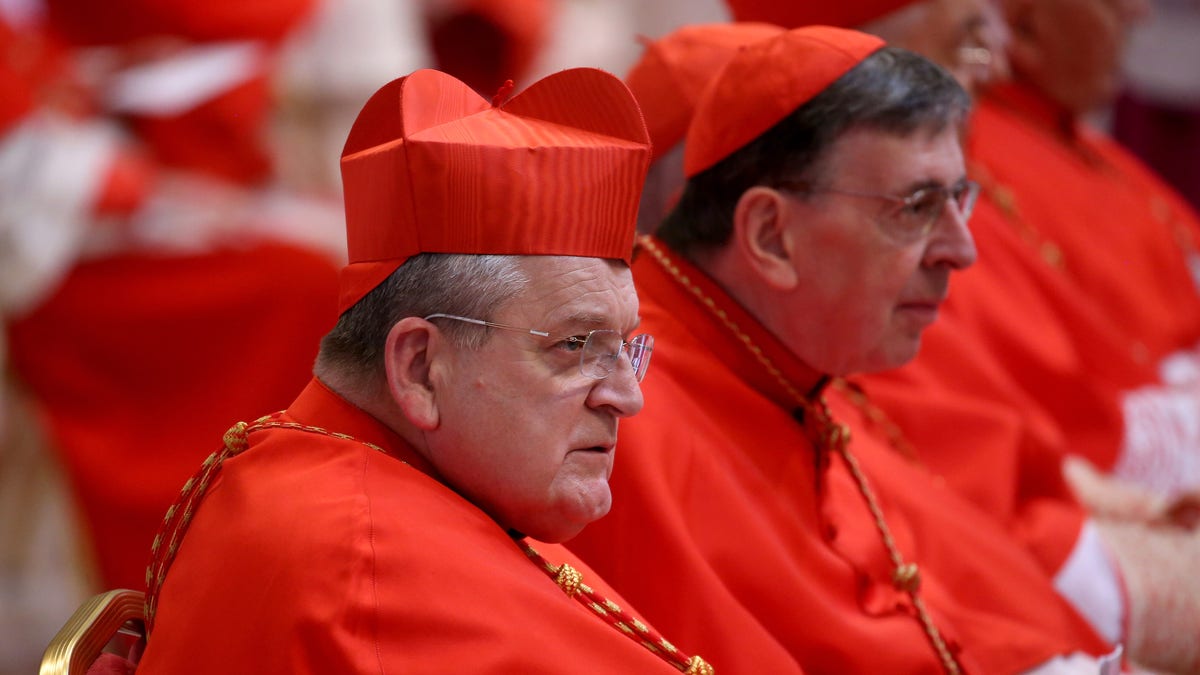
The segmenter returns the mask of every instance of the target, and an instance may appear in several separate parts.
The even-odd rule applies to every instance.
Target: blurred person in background
[[[144,582],[147,547],[179,485],[231,417],[286,404],[292,388],[305,380],[316,350],[303,336],[319,337],[334,320],[336,267],[344,256],[336,205],[284,191],[275,184],[265,127],[272,108],[270,76],[276,44],[312,9],[308,1],[266,3],[247,13],[243,3],[85,3],[51,0],[18,18],[17,43],[53,45],[52,67],[30,68],[30,50],[6,49],[7,68],[27,90],[25,110],[10,118],[3,141],[0,217],[6,236],[2,269],[16,281],[5,284],[5,328],[11,368],[33,411],[21,424],[42,424],[48,447],[59,458],[86,540],[86,556],[98,586],[139,588]],[[171,444],[152,447],[147,439],[171,430]]]

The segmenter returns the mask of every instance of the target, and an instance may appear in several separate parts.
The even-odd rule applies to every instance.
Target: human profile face
[[[1014,67],[1057,102],[1077,114],[1085,114],[1111,102],[1120,89],[1121,63],[1132,27],[1148,12],[1147,0],[1038,0],[1027,4],[1027,13],[1011,17],[1016,48],[1013,52]]]
[[[437,429],[427,435],[428,457],[447,483],[505,527],[547,542],[565,541],[608,512],[611,502],[608,480],[613,464],[619,419],[638,413],[643,397],[626,353],[619,358],[615,369],[605,379],[593,379],[580,373],[578,346],[562,342],[563,337],[587,335],[593,329],[613,329],[629,340],[638,324],[638,302],[630,271],[624,263],[593,258],[532,256],[521,259],[521,268],[530,281],[516,297],[498,309],[490,319],[498,323],[547,331],[551,338],[494,329],[481,349],[451,348],[443,365],[431,371],[440,420]]]
[[[957,128],[951,126],[939,132],[919,131],[904,137],[872,129],[852,128],[832,144],[821,163],[822,177],[809,195],[790,195],[781,202],[786,225],[793,239],[792,252],[798,283],[790,292],[783,339],[807,365],[834,376],[896,368],[915,357],[923,330],[933,323],[947,294],[950,272],[971,265],[976,255],[973,240],[961,215],[949,202],[925,237],[900,239],[889,227],[889,217],[897,206],[887,201],[837,193],[820,192],[820,188],[903,196],[922,188],[954,185],[966,177]]]
[[[989,83],[1007,77],[1009,73],[1007,54],[1009,32],[998,10],[990,0],[925,0],[904,7],[864,26],[864,30],[884,38],[890,44],[916,52],[945,67],[972,96]]]

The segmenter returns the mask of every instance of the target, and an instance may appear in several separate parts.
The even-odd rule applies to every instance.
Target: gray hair
[[[818,182],[828,150],[841,135],[854,128],[868,128],[907,137],[921,129],[936,132],[963,123],[970,109],[970,97],[947,71],[922,56],[901,48],[885,47],[867,57],[824,90],[761,135],[710,168],[690,178],[675,209],[666,218],[656,233],[672,248],[688,257],[698,250],[724,247],[731,234],[734,209],[743,192],[757,185],[776,186],[785,181]]]
[[[376,382],[383,376],[383,350],[388,333],[397,322],[408,317],[422,317],[437,313],[453,314],[490,321],[496,311],[520,292],[528,282],[528,276],[521,269],[519,256],[423,253],[408,259],[385,280],[342,314],[334,328],[322,339],[314,371],[321,379],[357,382],[364,385]],[[486,341],[491,329],[458,321],[445,321],[438,325],[453,343],[465,348],[476,349]]]

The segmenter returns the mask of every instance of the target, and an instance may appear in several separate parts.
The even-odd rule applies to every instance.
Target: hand
[[[1141,522],[1154,526],[1169,527],[1192,530],[1200,523],[1200,493],[1188,492],[1169,498],[1141,487],[1101,473],[1088,460],[1072,455],[1064,460],[1062,469],[1065,481],[1078,502],[1092,514],[1100,518]]]
[[[1195,639],[1196,627],[1200,625],[1200,578],[1194,573],[1200,560],[1200,533],[1175,527],[1156,527],[1145,523],[1099,520],[1097,524],[1102,538],[1109,549],[1124,582],[1127,600],[1126,640],[1128,659],[1145,667],[1169,673],[1200,673],[1200,646]]]

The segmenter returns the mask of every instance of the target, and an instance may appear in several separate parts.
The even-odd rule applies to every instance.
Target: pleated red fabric
[[[344,312],[411,256],[422,252],[525,255],[569,255],[630,260],[637,208],[650,153],[646,128],[631,92],[614,75],[584,67],[550,75],[505,103],[503,90],[490,104],[464,83],[440,71],[421,70],[385,85],[368,101],[350,133],[342,157],[350,264],[342,271],[340,307]]]

